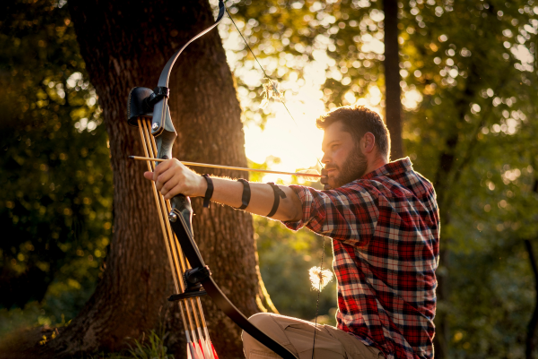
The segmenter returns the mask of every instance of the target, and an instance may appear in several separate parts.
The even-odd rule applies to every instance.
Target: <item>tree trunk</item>
[[[528,255],[535,281],[535,301],[533,314],[527,326],[527,333],[525,347],[525,359],[532,359],[535,345],[535,335],[536,329],[538,325],[538,268],[534,254],[533,248],[532,244],[530,240],[525,239],[524,242]]]
[[[184,339],[176,310],[165,299],[174,292],[150,185],[142,176],[146,164],[129,160],[126,156],[143,153],[137,129],[126,124],[127,97],[130,89],[139,86],[154,88],[163,66],[173,53],[197,33],[214,22],[208,0],[172,2],[164,0],[152,2],[152,6],[142,1],[69,0],[68,4],[88,73],[99,98],[110,141],[111,161],[114,174],[114,232],[102,279],[94,294],[77,318],[50,343],[48,349],[57,357],[96,350],[116,350],[124,347],[128,338],[140,339],[142,334],[163,324],[171,331],[168,346],[172,346],[177,359],[185,356]],[[177,62],[170,83],[171,114],[178,132],[174,155],[178,158],[189,161],[245,166],[244,141],[240,112],[232,78],[218,34],[216,30],[191,44]],[[263,296],[261,278],[258,273],[251,217],[243,212],[215,205],[208,209],[202,209],[201,201],[193,200],[195,237],[216,281],[235,304],[247,315],[263,310],[260,303],[272,303]],[[221,358],[240,357],[242,353],[239,329],[207,299],[203,299],[205,314],[214,345]],[[240,177],[238,172],[207,170],[213,174]]]
[[[404,157],[402,138],[402,127],[401,123],[402,115],[399,57],[398,30],[398,0],[383,0],[383,5],[385,16],[384,26],[385,36],[385,58],[384,62],[385,80],[385,116],[385,120],[391,136],[391,159],[395,160]]]
[[[535,300],[533,313],[529,322],[527,326],[527,333],[525,345],[525,359],[532,359],[536,341],[535,335],[538,324],[538,267],[534,253],[533,246],[531,241],[525,238],[524,244],[528,254],[532,272],[534,276],[534,282]],[[534,179],[533,193],[538,195],[538,179]]]
[[[446,227],[450,225],[453,201],[451,202],[450,191],[455,190],[459,176],[457,172],[462,155],[456,151],[461,140],[459,130],[460,124],[464,121],[469,109],[469,104],[476,95],[479,73],[474,64],[470,64],[470,76],[466,79],[464,88],[459,94],[459,98],[454,101],[455,115],[451,128],[446,130],[447,135],[444,141],[444,148],[439,157],[439,166],[435,175],[434,186],[436,190],[442,226]],[[450,357],[450,328],[448,317],[451,290],[450,283],[451,253],[448,245],[452,239],[448,236],[443,236],[440,245],[440,263],[437,272],[438,285],[437,296],[438,310],[435,318],[436,334],[434,341],[436,358],[443,359]]]

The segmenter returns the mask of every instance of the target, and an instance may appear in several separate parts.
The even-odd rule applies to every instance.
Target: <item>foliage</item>
[[[4,308],[0,309],[0,338],[4,338],[18,328],[24,328],[33,327],[37,325],[42,326],[49,326],[52,324],[58,324],[51,320],[50,316],[48,316],[43,308],[36,302],[31,302],[26,304],[23,308],[14,308],[10,310]]]
[[[537,293],[532,290],[534,281],[522,239],[529,239],[536,243],[538,235],[535,223],[538,214],[536,124],[538,100],[537,58],[538,6],[534,0],[504,1],[456,1],[414,0],[399,3],[400,52],[404,113],[404,143],[416,169],[435,183],[441,210],[443,255],[438,275],[443,281],[443,290],[439,292],[438,319],[448,321],[438,324],[437,337],[447,341],[445,357],[519,357],[524,351],[524,340]],[[383,109],[383,15],[380,1],[371,0],[313,1],[295,1],[273,0],[259,5],[251,1],[235,2],[232,13],[246,32],[250,45],[266,64],[279,60],[268,72],[281,80],[291,80],[288,89],[301,82],[307,60],[324,61],[320,53],[325,51],[331,60],[324,69],[327,79],[322,89],[327,108],[358,102]],[[245,79],[239,82],[239,92],[258,91],[244,71]],[[254,66],[249,54],[242,48],[238,55],[241,65]],[[242,103],[253,113],[258,97],[256,92]]]
[[[449,8],[410,3],[409,15],[403,22],[408,46],[403,46],[407,75],[405,84],[424,95],[417,109],[406,114],[407,145],[411,156],[416,156],[415,164],[433,180],[437,190],[443,224],[443,244],[446,254],[441,263],[441,275],[450,287],[437,313],[448,313],[449,330],[442,333],[454,355],[481,357],[518,356],[522,353],[527,324],[530,318],[536,293],[530,290],[533,280],[522,240],[537,238],[536,230],[526,225],[535,222],[538,197],[531,189],[535,180],[535,159],[537,155],[535,143],[536,125],[531,120],[536,112],[536,69],[530,60],[536,56],[536,35],[538,27],[530,2],[510,2],[490,1],[486,3],[455,2]],[[480,36],[480,41],[473,41],[476,35]]]
[[[140,340],[134,340],[133,345],[129,345],[129,350],[122,352],[105,352],[95,353],[89,356],[90,359],[174,359],[174,355],[168,353],[168,349],[164,344],[167,334],[162,330],[158,333],[152,330],[147,338],[144,332]]]
[[[259,254],[260,269],[264,282],[273,302],[281,314],[301,318],[307,320],[313,320],[316,315],[316,305],[319,291],[313,289],[309,279],[308,270],[314,266],[321,266],[325,269],[331,269],[332,253],[332,246],[329,239],[325,239],[305,229],[295,232],[290,231],[277,221],[273,221],[263,217],[255,216],[255,223],[256,232],[255,236]],[[321,292],[319,298],[319,314],[329,316],[323,319],[325,323],[335,324],[334,312],[336,305],[336,284],[334,279]],[[322,252],[324,260],[321,265]]]
[[[154,331],[151,331],[146,341],[144,337],[139,341],[135,340],[134,347],[130,345],[130,349],[129,351],[133,358],[138,359],[151,359],[155,358],[164,359],[173,359],[175,356],[167,354],[167,348],[164,344],[164,332],[159,335]]]
[[[62,315],[72,318],[92,293],[99,273],[99,265],[106,252],[111,230],[112,179],[108,156],[107,137],[96,101],[96,96],[88,81],[79,52],[75,34],[66,9],[55,1],[41,0],[30,3],[23,1],[3,3],[0,21],[0,45],[3,50],[0,56],[0,104],[3,110],[0,114],[0,172],[4,180],[0,198],[0,223],[5,234],[0,242],[0,308],[21,308],[33,301],[43,302],[45,312],[39,316],[53,323],[59,321]],[[3,310],[4,315],[17,315]]]

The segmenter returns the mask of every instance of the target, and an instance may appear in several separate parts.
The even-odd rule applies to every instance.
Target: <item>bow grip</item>
[[[180,194],[170,200],[171,207],[171,211],[169,215],[169,219],[171,222],[175,222],[179,220],[184,224],[189,231],[191,235],[193,234],[192,229],[192,214],[193,212],[191,204],[190,198]]]
[[[186,238],[190,240],[193,250],[197,254],[199,263],[198,262],[197,266],[201,267],[205,266],[202,256],[198,248],[193,239],[194,237],[192,227],[192,216],[193,212],[191,204],[190,198],[181,194],[179,194],[170,200],[172,210],[169,214],[169,220],[173,226],[178,222],[182,224],[185,231],[187,235]]]

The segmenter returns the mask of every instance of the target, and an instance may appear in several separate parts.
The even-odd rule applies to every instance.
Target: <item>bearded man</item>
[[[433,359],[434,320],[436,305],[436,281],[435,271],[438,266],[440,224],[435,191],[429,181],[413,170],[410,158],[389,162],[390,138],[387,128],[377,113],[361,106],[349,106],[335,109],[319,118],[316,125],[325,131],[322,146],[324,167],[322,181],[326,190],[320,191],[309,187],[294,185],[288,186],[254,183],[198,175],[176,160],[170,160],[159,165],[154,173],[146,171],[145,178],[156,181],[158,188],[167,200],[180,193],[192,197],[204,197],[206,203],[213,201],[281,221],[289,228],[297,230],[304,226],[321,235],[331,237],[333,241],[334,257],[333,267],[338,283],[338,307],[336,328],[269,313],[259,313],[249,318],[252,322],[300,358],[346,358]],[[244,349],[247,358],[276,358],[276,354],[243,332]]]

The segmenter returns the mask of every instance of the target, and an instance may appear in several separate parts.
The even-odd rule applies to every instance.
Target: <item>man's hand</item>
[[[156,166],[155,172],[145,172],[144,177],[149,180],[152,180],[156,182],[157,189],[161,192],[165,199],[170,199],[179,194],[194,197],[204,196],[207,187],[207,183],[203,177],[197,174],[185,166],[176,159],[170,159]]]
[[[323,168],[322,170],[321,168],[321,176],[320,181],[322,185],[323,185],[325,190],[328,190],[333,189],[329,186],[328,182],[329,178],[328,180],[327,170]]]

